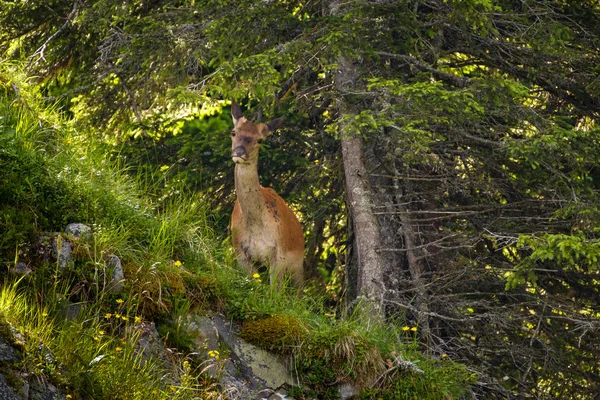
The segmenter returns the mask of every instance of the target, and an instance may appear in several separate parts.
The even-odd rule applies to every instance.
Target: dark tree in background
[[[227,154],[227,99],[238,99],[257,116],[285,115],[286,123],[280,134],[269,139],[261,163],[262,184],[273,187],[301,211],[307,238],[307,268],[335,290],[340,270],[348,272],[348,306],[363,295],[387,318],[402,316],[418,327],[423,348],[436,357],[445,354],[468,365],[479,377],[472,393],[483,398],[593,398],[600,390],[599,205],[600,5],[591,1],[305,1],[268,1],[244,0],[124,2],[53,1],[3,2],[0,7],[0,52],[25,62],[51,100],[59,100],[82,132],[119,146],[119,155],[138,171],[153,171],[167,184],[156,197],[174,194],[178,183],[199,192],[225,220],[232,201],[232,176]]]

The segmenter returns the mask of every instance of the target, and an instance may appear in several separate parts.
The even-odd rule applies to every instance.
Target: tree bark
[[[383,265],[377,249],[381,247],[378,223],[372,209],[373,202],[363,158],[364,153],[362,140],[360,137],[346,138],[341,140],[349,210],[352,216],[356,255],[358,263],[357,280],[357,295],[372,303],[379,313],[383,315]]]
[[[356,291],[358,298],[374,317],[380,318],[384,317],[383,300],[384,296],[383,277],[383,263],[378,251],[381,246],[379,227],[373,209],[373,198],[364,159],[364,149],[362,136],[348,132],[347,123],[341,122],[339,128],[346,185],[346,191],[348,210],[351,215],[352,227],[354,235],[354,241],[353,245],[357,263],[357,284]],[[336,76],[336,82],[338,108],[342,117],[354,114],[344,95],[357,82],[357,74],[353,64],[341,56],[338,61],[338,72]]]

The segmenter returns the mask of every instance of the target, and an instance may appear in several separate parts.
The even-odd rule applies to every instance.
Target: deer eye
[[[231,132],[231,136],[235,136],[236,134],[234,130]]]
[[[257,142],[258,144],[262,144],[263,143],[263,139],[258,139]]]

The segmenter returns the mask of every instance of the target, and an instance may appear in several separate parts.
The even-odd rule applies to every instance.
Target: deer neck
[[[235,174],[235,185],[236,193],[242,212],[242,217],[244,224],[252,226],[263,226],[263,215],[265,208],[265,204],[258,178],[257,164],[236,164],[234,172]]]

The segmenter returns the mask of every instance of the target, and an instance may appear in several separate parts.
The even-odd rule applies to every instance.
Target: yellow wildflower
[[[417,330],[417,327],[411,327],[410,330],[414,332],[418,331]]]
[[[445,353],[444,353],[441,355],[442,359],[446,359],[447,358],[447,354]]]
[[[138,323],[142,321],[142,318],[138,316],[136,316],[135,319],[135,323]]]
[[[120,318],[124,321],[128,321],[128,317],[124,316],[123,316]]]
[[[114,349],[118,352],[121,352],[123,349],[121,347],[117,347]]]
[[[68,394],[64,397],[67,399],[72,399],[72,395]]]
[[[105,319],[109,319],[113,316],[112,315],[111,313],[107,313],[105,316]]]
[[[106,334],[105,333],[105,331],[103,330],[99,330],[99,334],[102,335]]]
[[[43,312],[42,315],[42,317],[47,317],[48,315],[48,313],[47,312]]]
[[[125,301],[122,299],[118,299],[115,301],[119,304],[121,304]]]
[[[401,329],[404,331],[405,331],[405,332],[410,330],[410,327],[409,326],[405,326]]]
[[[115,313],[114,315],[116,319],[120,319],[121,317],[122,316],[118,313]]]
[[[254,273],[253,276],[254,279],[258,279],[260,278],[260,274],[258,273]]]
[[[177,267],[181,267],[183,265],[181,261],[177,260],[174,262],[174,266]]]
[[[216,358],[214,359],[219,360],[219,351],[217,350],[210,350],[209,352],[208,350],[208,355],[211,357]]]

